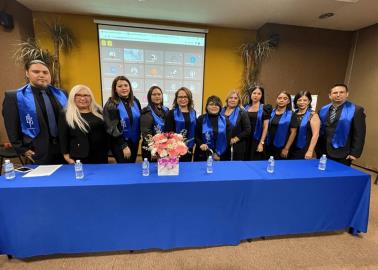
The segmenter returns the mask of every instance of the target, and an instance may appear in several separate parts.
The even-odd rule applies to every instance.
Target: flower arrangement
[[[183,134],[171,133],[158,133],[153,136],[147,139],[148,143],[148,149],[151,153],[151,157],[164,158],[168,157],[171,158],[176,158],[186,154],[188,152],[188,148],[185,143]]]
[[[188,148],[185,143],[184,136],[180,134],[169,132],[165,133],[158,133],[153,136],[146,138],[148,145],[147,149],[151,152],[152,157],[158,158],[158,175],[178,175],[179,171],[179,157],[184,155],[188,152]]]

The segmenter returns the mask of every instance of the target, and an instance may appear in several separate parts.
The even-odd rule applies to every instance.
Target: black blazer
[[[79,158],[85,158],[88,156],[90,149],[89,141],[87,135],[82,131],[78,128],[71,128],[68,124],[65,117],[65,111],[62,111],[59,118],[59,134],[60,146],[62,154],[68,154],[72,157]]]
[[[156,134],[155,127],[154,119],[152,115],[151,108],[149,106],[142,108],[140,120],[140,124],[142,139],[142,158],[149,158],[147,159],[151,161],[151,155],[147,148],[148,146],[146,139],[147,136],[150,135],[152,136]],[[161,110],[160,112],[163,120],[165,119],[167,113],[163,110]]]
[[[336,113],[336,117],[334,122],[330,125],[329,118],[329,113],[328,111],[325,126],[325,133],[319,137],[317,148],[317,154],[319,158],[322,154],[326,154],[332,158],[341,159],[345,158],[349,155],[359,158],[362,153],[364,145],[366,132],[366,126],[364,108],[357,105],[356,106],[355,112],[352,120],[351,127],[347,141],[345,146],[341,148],[335,149],[332,145],[332,139],[339,119],[341,115],[341,107]]]
[[[206,113],[202,115],[201,115],[197,118],[196,131],[195,139],[196,143],[195,153],[194,158],[195,161],[202,161],[206,160],[208,155],[210,151],[201,151],[200,146],[206,142],[203,141],[202,134],[202,129],[203,119],[206,114]],[[225,152],[220,156],[221,160],[227,160],[228,158],[227,149],[229,146],[230,141],[231,137],[231,125],[227,117],[226,120],[226,136],[227,144]],[[218,134],[218,125],[216,121],[215,125],[212,126],[213,128],[214,137],[216,138]]]
[[[246,150],[247,144],[247,140],[251,135],[251,127],[249,119],[247,112],[246,112],[241,109],[240,109],[235,126],[232,128],[231,137],[232,138],[236,136],[241,140],[235,144],[234,145],[234,154],[237,153],[243,153],[243,157]]]
[[[3,108],[2,112],[4,120],[5,127],[10,141],[15,150],[19,154],[24,154],[27,150],[31,150],[35,152],[33,158],[37,164],[47,164],[54,163],[54,161],[50,160],[49,150],[53,147],[52,142],[51,144],[50,139],[47,122],[45,122],[41,108],[38,102],[34,98],[35,102],[37,115],[40,128],[40,132],[34,139],[27,136],[22,133],[20,121],[19,112],[16,93],[18,92],[16,90],[5,91],[5,95],[3,103]],[[61,110],[62,109],[58,101],[56,101]]]
[[[66,120],[65,110],[61,112],[59,119],[59,133],[60,147],[62,154],[69,154],[70,158],[75,159],[81,159],[88,163],[107,163],[108,145],[108,138],[106,133],[104,121],[92,114],[86,114],[89,116],[81,116],[89,123],[89,134],[82,131],[76,126],[73,128],[69,126]]]
[[[110,97],[104,106],[103,113],[104,120],[105,122],[106,130],[109,135],[111,139],[111,144],[117,146],[122,149],[133,144],[131,140],[124,140],[122,133],[121,123],[119,113],[118,106]],[[134,101],[137,105],[141,112],[141,107],[140,103],[138,99],[134,97]],[[127,112],[131,118],[131,108],[126,107]],[[139,145],[139,142],[135,143]]]
[[[142,137],[143,140],[147,135],[152,135],[152,136],[156,134],[154,119],[152,115],[151,109],[148,105],[147,107],[144,107],[141,112],[140,122],[140,126]],[[163,110],[161,110],[160,113],[161,113],[160,118],[161,116],[164,121],[168,112],[166,112]],[[164,130],[161,131],[164,132]]]

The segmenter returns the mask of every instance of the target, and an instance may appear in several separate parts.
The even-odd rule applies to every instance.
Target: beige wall
[[[376,140],[378,137],[378,126],[377,122],[378,110],[378,30],[378,24],[374,25],[360,30],[355,35],[356,46],[353,48],[349,65],[348,72],[346,76],[346,83],[348,83],[350,88],[350,100],[364,107],[366,113],[367,133],[363,156],[355,162],[358,165],[375,170],[378,170],[378,145]]]
[[[280,42],[277,48],[272,52],[271,57],[264,62],[261,71],[260,80],[267,90],[267,101],[274,104],[276,96],[279,91],[285,90],[292,94],[302,90],[309,90],[313,94],[319,94],[319,99],[317,109],[321,106],[329,102],[328,97],[328,90],[333,84],[337,83],[344,82],[346,69],[353,36],[353,32],[338,31],[285,25],[271,24],[265,24],[259,31],[259,35],[265,38],[272,34],[279,34],[280,38]]]
[[[28,37],[33,37],[34,35],[32,13],[31,11],[15,1],[8,1],[7,9],[5,11],[13,16],[14,24],[14,29],[7,31],[0,25],[0,62],[1,60],[0,71],[1,76],[0,83],[0,110],[2,110],[2,103],[5,89],[6,90],[19,88],[22,84],[25,84],[25,78],[23,68],[21,65],[15,64],[13,57],[12,57],[18,43],[22,40],[24,40]],[[0,116],[0,143],[8,141],[2,118]]]

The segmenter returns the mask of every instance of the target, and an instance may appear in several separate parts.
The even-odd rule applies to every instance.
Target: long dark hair
[[[310,103],[309,102],[308,108],[311,108],[312,97],[310,92],[306,90],[303,90],[296,94],[293,102],[294,104],[294,109],[298,109],[297,103],[298,99],[304,96],[305,96],[309,99]]]
[[[248,91],[249,95],[248,97],[249,103],[251,106],[252,102],[251,96],[253,92],[257,89],[258,89],[262,92],[262,96],[260,100],[261,105],[262,104],[266,104],[264,102],[265,93],[264,93],[265,91],[263,87],[261,86],[255,85],[257,86],[255,86]]]
[[[149,104],[150,106],[154,106],[156,105],[152,103],[152,99],[151,98],[153,90],[157,89],[160,90],[160,91],[162,95],[162,100],[160,104],[162,107],[163,105],[163,93],[162,89],[158,86],[154,85],[155,86],[151,86],[147,94],[148,105]]]
[[[122,76],[119,76],[115,77],[112,83],[111,95],[111,99],[114,103],[119,104],[120,102],[120,98],[116,91],[116,86],[118,81],[125,81],[129,84],[130,92],[128,98],[127,104],[131,107],[133,106],[134,98],[132,87],[130,80],[124,76],[120,75]]]

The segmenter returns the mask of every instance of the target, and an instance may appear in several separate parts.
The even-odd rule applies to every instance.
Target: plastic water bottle
[[[268,161],[267,172],[269,173],[273,173],[275,169],[275,161],[273,156],[270,156],[269,160]]]
[[[11,180],[9,179],[14,179],[15,177],[15,175],[14,166],[12,162],[11,163],[8,159],[4,161],[3,168],[4,174],[6,179]]]
[[[149,176],[150,174],[149,162],[147,158],[144,158],[144,160],[142,164],[142,175],[145,176]]]
[[[323,172],[326,168],[327,158],[325,154],[323,154],[319,161],[318,169],[321,170],[323,170]]]
[[[83,166],[80,160],[76,160],[75,167],[75,175],[76,179],[83,179],[84,177]]]
[[[209,157],[208,155],[207,164],[207,168],[206,170],[208,174],[209,174],[213,173],[213,158],[211,154]]]

